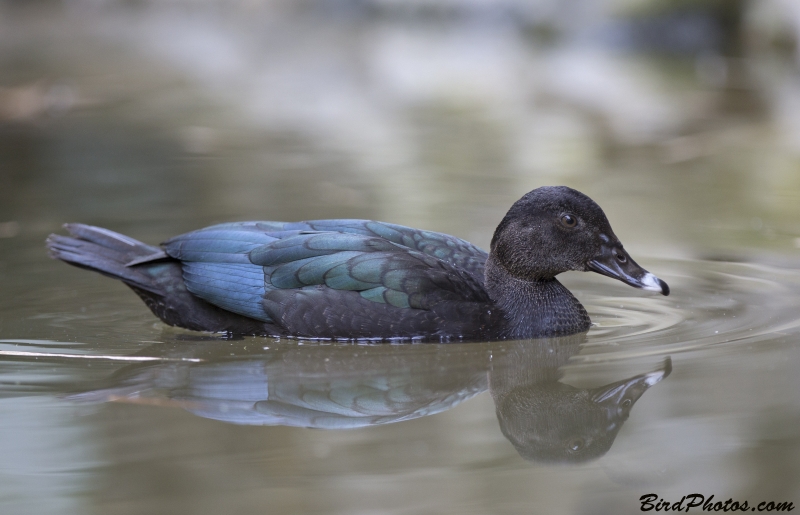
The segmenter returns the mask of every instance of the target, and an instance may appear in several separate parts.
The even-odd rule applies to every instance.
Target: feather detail
[[[242,222],[217,225],[172,238],[163,244],[165,254],[181,261],[187,289],[207,302],[235,313],[281,326],[289,333],[309,336],[338,335],[342,326],[348,326],[346,333],[358,337],[367,337],[400,331],[430,333],[441,320],[434,312],[438,310],[469,310],[488,299],[482,283],[485,252],[458,238],[438,233],[367,220],[317,220],[305,222]],[[324,298],[336,305],[312,306],[308,303]]]
[[[232,312],[267,322],[271,321],[264,311],[261,302],[266,291],[263,268],[249,264],[184,262],[183,267],[183,276],[188,290],[199,297],[217,306]]]

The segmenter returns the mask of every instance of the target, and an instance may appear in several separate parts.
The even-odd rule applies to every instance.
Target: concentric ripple
[[[753,264],[704,261],[662,261],[656,266],[673,289],[669,297],[655,296],[633,290],[629,296],[608,296],[609,285],[594,280],[575,289],[592,317],[594,325],[588,334],[586,347],[592,348],[592,356],[602,354],[608,359],[603,346],[617,358],[639,355],[675,353],[715,345],[741,343],[748,344],[800,332],[800,271]]]

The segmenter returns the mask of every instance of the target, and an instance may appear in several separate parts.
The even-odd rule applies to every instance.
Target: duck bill
[[[601,254],[587,263],[587,268],[592,271],[621,281],[631,286],[650,291],[658,292],[666,296],[671,292],[667,283],[645,270],[632,259],[625,250],[620,247],[614,247],[603,245]]]
[[[631,378],[606,385],[592,390],[591,400],[599,404],[619,406],[628,398],[631,402],[628,404],[631,406],[641,397],[646,390],[666,378],[672,371],[671,357],[667,357],[660,368],[655,371],[635,376]]]

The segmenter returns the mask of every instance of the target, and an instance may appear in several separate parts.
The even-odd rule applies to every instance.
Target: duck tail
[[[170,257],[160,248],[148,245],[126,236],[103,228],[74,223],[64,225],[71,236],[51,234],[46,242],[51,257],[81,268],[85,268],[122,281],[139,296],[156,316],[169,325],[182,327],[194,330],[243,334],[281,334],[281,330],[273,325],[226,311],[191,294],[187,289],[182,276],[182,269],[179,261]]]
[[[126,236],[106,229],[82,224],[73,223],[64,225],[71,236],[51,234],[46,242],[51,257],[81,268],[89,269],[119,280],[134,288],[157,294],[162,293],[160,286],[146,267],[136,266],[152,262],[170,259],[160,248],[148,245]]]

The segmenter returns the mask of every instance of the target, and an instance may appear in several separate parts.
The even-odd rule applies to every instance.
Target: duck
[[[415,341],[498,340],[549,337],[588,332],[592,322],[582,303],[555,277],[567,271],[592,271],[637,288],[669,295],[669,285],[634,262],[614,233],[602,208],[586,195],[567,186],[544,186],[530,191],[512,205],[493,233],[489,253],[456,236],[370,220],[340,219],[293,222],[255,221],[223,223],[176,236],[155,247],[104,228],[76,223],[64,225],[70,236],[51,234],[46,243],[51,257],[122,281],[166,324],[192,330],[218,333],[335,340]]]

